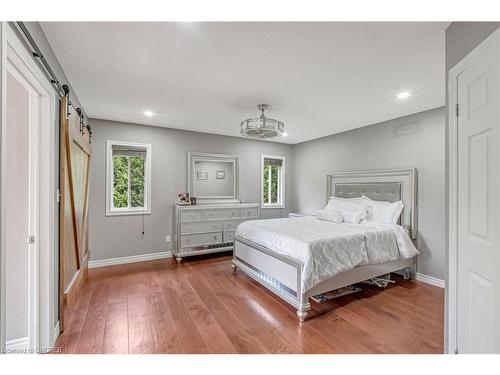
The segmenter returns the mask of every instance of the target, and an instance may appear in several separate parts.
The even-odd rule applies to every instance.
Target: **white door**
[[[495,38],[494,42],[473,57],[465,70],[457,77],[458,115],[457,129],[458,151],[458,192],[457,281],[457,341],[459,353],[500,353],[500,164],[500,45],[499,38]]]
[[[0,314],[0,347],[21,348],[48,348],[53,345],[57,331],[57,267],[56,221],[57,217],[56,190],[56,115],[57,94],[16,31],[13,23],[1,23],[2,44],[2,72],[2,111],[1,154],[2,166],[0,175],[2,191],[0,206],[1,226],[0,256],[5,259],[0,268],[1,278],[6,282],[0,283],[0,295],[5,303],[6,314]]]
[[[29,82],[12,64],[8,61],[6,93],[7,100],[6,155],[6,176],[5,181],[6,203],[6,331],[7,349],[13,351],[37,347],[37,295],[36,291],[38,274],[37,263],[38,248],[36,240],[38,236],[38,131],[40,120],[40,96]]]

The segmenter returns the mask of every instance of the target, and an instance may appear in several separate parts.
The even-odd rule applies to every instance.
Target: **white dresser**
[[[185,206],[174,204],[173,217],[173,245],[172,250],[179,264],[183,257],[233,250],[234,236],[238,225],[247,220],[254,220],[259,218],[259,204],[255,203],[246,203],[242,204],[210,204],[194,206]]]

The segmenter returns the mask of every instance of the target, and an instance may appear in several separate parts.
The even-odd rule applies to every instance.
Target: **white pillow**
[[[361,197],[350,198],[331,197],[328,202],[324,210],[333,210],[342,212],[347,210],[348,211],[362,211],[367,209],[369,204],[366,200]]]
[[[318,210],[316,214],[316,218],[327,221],[338,223],[342,222],[344,219],[343,215],[341,212],[332,210]]]
[[[360,222],[366,218],[367,213],[366,209],[362,210],[354,211],[346,210],[342,212],[343,216],[343,221],[347,223],[359,224]]]
[[[404,206],[402,201],[389,202],[385,201],[377,201],[363,195],[362,197],[364,202],[368,203],[368,208],[366,220],[367,221],[390,224],[396,224],[403,210]]]

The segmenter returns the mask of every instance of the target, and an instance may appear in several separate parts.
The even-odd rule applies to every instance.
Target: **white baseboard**
[[[116,258],[97,260],[90,260],[88,264],[88,268],[95,268],[115,265],[131,263],[153,260],[167,258],[172,257],[172,251],[164,251],[166,252],[161,252],[139,255],[129,256]]]
[[[419,273],[416,273],[415,278],[416,280],[441,288],[445,289],[445,281],[441,279]]]
[[[18,352],[23,351],[27,349],[29,345],[29,337],[23,337],[25,338],[21,338],[7,341],[6,344],[6,351],[9,352]]]

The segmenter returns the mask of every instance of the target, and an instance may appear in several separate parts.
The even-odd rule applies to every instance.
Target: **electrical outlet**
[[[165,238],[165,240],[166,242],[170,242],[171,240],[171,236],[170,235],[166,235]]]

